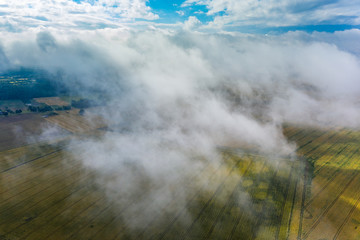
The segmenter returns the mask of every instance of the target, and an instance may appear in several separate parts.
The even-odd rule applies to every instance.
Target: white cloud
[[[360,24],[360,9],[358,6],[358,1],[338,0],[331,1],[315,0],[296,1],[288,0],[248,0],[244,1],[234,0],[187,0],[181,6],[188,7],[192,5],[205,5],[208,10],[207,14],[216,16],[212,25],[222,26],[227,24],[238,25],[251,25],[274,26],[289,26],[302,25],[325,24],[350,24],[355,25]]]
[[[200,10],[197,11],[195,11],[194,14],[204,14],[206,13]]]
[[[201,21],[197,18],[194,16],[190,16],[184,23],[184,29],[187,30],[191,30],[196,28],[201,25]]]
[[[336,31],[332,33],[328,32],[315,32],[309,33],[302,31],[291,31],[286,33],[282,35],[283,38],[290,39],[294,39],[294,41],[300,40],[306,42],[325,42],[330,44],[335,45],[341,50],[352,53],[357,56],[360,56],[360,46],[358,43],[360,39],[360,29],[350,29],[348,30],[340,31]]]
[[[92,1],[88,0],[77,3],[71,0],[28,0],[30,1],[14,0],[10,1],[0,0],[0,10],[3,14],[0,17],[0,27],[8,26],[8,30],[20,31],[30,27],[36,27],[40,26],[62,28],[94,29],[108,27],[122,27],[124,22],[131,21],[138,18],[149,20],[157,19],[159,16],[151,12],[151,8],[146,5],[147,0],[122,0],[118,1],[110,0],[104,0]]]
[[[181,10],[175,12],[181,16],[184,16],[185,14],[185,12]]]
[[[73,89],[85,94],[92,89],[103,90],[109,105],[106,111],[99,111],[114,130],[96,138],[76,141],[69,150],[86,166],[97,171],[97,181],[107,193],[111,201],[127,205],[131,202],[133,207],[119,213],[130,227],[142,227],[154,221],[153,214],[174,214],[186,207],[186,201],[192,192],[185,183],[197,175],[207,161],[218,164],[221,159],[216,153],[218,146],[240,146],[244,143],[255,146],[269,155],[293,153],[294,146],[288,143],[282,133],[281,125],[285,122],[313,125],[334,125],[360,128],[360,62],[359,57],[339,47],[330,38],[340,36],[355,42],[360,40],[360,36],[357,31],[352,31],[327,35],[291,33],[279,36],[205,34],[183,31],[172,34],[155,31],[137,33],[111,29],[82,32],[75,34],[48,28],[47,32],[28,31],[19,33],[9,33],[0,36],[3,46],[0,50],[0,59],[5,59],[9,67],[22,67],[42,69],[55,74],[62,74],[62,81]],[[189,27],[198,22],[196,18],[188,18]],[[153,186],[144,192],[144,183]],[[198,181],[191,180],[191,185],[198,185]]]

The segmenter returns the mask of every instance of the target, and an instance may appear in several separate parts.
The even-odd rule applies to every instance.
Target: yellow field
[[[149,222],[139,229],[133,230],[121,216],[129,210],[132,203],[120,204],[106,200],[105,190],[95,183],[97,173],[83,167],[82,163],[73,158],[66,150],[66,139],[50,145],[29,145],[0,152],[0,240],[13,239],[203,239],[360,239],[360,174],[360,154],[358,150],[360,141],[360,133],[346,129],[337,129],[323,130],[286,126],[284,132],[288,139],[297,143],[298,159],[292,160],[285,156],[278,159],[272,160],[258,153],[232,148],[221,148],[223,160],[220,164],[208,163],[199,173],[196,182],[201,184],[192,184],[195,179],[188,179],[188,188],[194,188],[183,207],[174,213],[164,213],[173,203],[160,207]],[[89,125],[83,117],[74,112],[65,113],[45,119],[75,133],[90,131],[98,126]]]
[[[64,101],[59,97],[44,97],[40,98],[34,98],[35,101],[39,103],[43,103],[48,105],[51,106],[68,106],[71,104],[68,102]]]
[[[89,116],[85,117],[78,114],[79,110],[77,109],[71,109],[73,110],[65,111],[60,111],[59,110],[58,115],[51,116],[44,119],[47,120],[47,121],[70,132],[75,133],[88,133],[97,129],[100,128],[106,127],[106,125],[101,117],[97,116]]]

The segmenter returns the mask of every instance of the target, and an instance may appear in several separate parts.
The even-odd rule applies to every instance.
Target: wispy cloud
[[[171,28],[177,29],[180,22],[186,29],[189,17],[196,15],[201,23],[199,29],[205,30],[232,29],[245,31],[244,27],[259,29],[277,27],[323,25],[342,25],[351,26],[360,25],[360,10],[357,1],[337,0],[320,0],[314,1],[310,0],[300,1],[282,0],[278,1],[272,0],[265,0],[261,1],[253,0],[242,1],[234,0],[186,0],[180,6],[176,4],[165,4],[160,7],[147,0],[83,0],[79,1],[69,0],[31,0],[27,1],[17,0],[8,1],[0,0],[0,30],[16,32],[23,31],[28,28],[51,27],[59,29],[82,29],[89,30],[94,29],[136,27],[142,26],[149,27],[154,26]],[[162,21],[156,21],[159,17]]]
[[[112,27],[122,27],[124,22],[128,22],[137,19],[153,20],[158,18],[159,16],[153,13],[145,0],[121,0],[119,1],[105,0],[92,1],[88,0],[77,2],[69,0],[57,0],[53,1],[47,0],[34,0],[24,1],[18,0],[8,1],[0,0],[0,27],[15,31],[21,31],[27,28],[40,26],[60,28],[90,29]]]
[[[185,14],[185,12],[181,10],[175,12],[181,16],[184,16]]]
[[[360,9],[357,1],[335,0],[319,0],[315,1],[311,0],[300,1],[282,0],[265,0],[261,1],[255,0],[240,1],[236,0],[186,0],[181,7],[189,7],[195,5],[204,5],[207,9],[207,15],[214,16],[213,22],[212,20],[209,26],[216,27],[220,27],[226,25],[250,25],[273,26],[288,26],[305,25],[328,24],[343,24],[356,25],[360,24]]]
[[[156,30],[138,32],[107,28],[90,31],[80,31],[75,35],[57,28],[44,31],[29,29],[25,32],[4,34],[0,36],[0,59],[8,64],[0,69],[22,67],[42,70],[58,76],[64,84],[81,95],[94,94],[94,88],[107,98],[107,106],[97,111],[114,131],[105,133],[97,138],[79,139],[69,145],[69,151],[87,167],[97,172],[96,182],[106,191],[108,199],[114,202],[133,206],[125,211],[116,211],[130,227],[137,229],[154,222],[153,215],[174,214],[187,208],[187,201],[194,192],[185,183],[199,175],[199,171],[209,162],[219,164],[222,160],[217,153],[217,146],[236,146],[251,145],[270,156],[278,154],[291,154],[295,148],[283,135],[281,127],[284,122],[314,125],[333,125],[359,128],[360,60],[355,54],[360,39],[359,30],[354,30],[332,34],[309,34],[294,32],[276,36],[266,36],[235,34],[207,34],[191,31],[183,31],[168,33]],[[190,29],[200,21],[191,16],[186,23]],[[198,181],[191,180],[191,184],[196,186],[209,181],[206,176]],[[352,44],[342,45],[345,39]]]

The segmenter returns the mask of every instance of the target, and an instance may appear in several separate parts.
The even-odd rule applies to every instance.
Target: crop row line
[[[307,237],[316,227],[320,222],[322,218],[331,208],[345,191],[347,189],[358,174],[359,173],[357,173],[353,175],[350,180],[345,186],[342,190],[336,197],[325,209],[316,219],[315,221],[309,230],[304,234],[304,238],[308,238]]]
[[[16,203],[17,202],[10,200],[12,199],[20,196],[26,194],[26,192],[30,190],[39,186],[40,184],[35,185],[31,184],[30,178],[26,183],[25,187],[19,191],[14,194],[9,194],[11,195],[7,197],[9,198],[3,198],[1,203],[0,205],[2,205],[6,204],[11,201],[12,204],[15,204],[12,206],[7,208],[11,208],[22,202],[24,202],[27,198],[26,199],[22,199],[20,202]],[[50,185],[49,186],[41,189],[35,193],[28,197],[28,198],[36,195],[37,194],[42,192],[51,187],[51,184],[55,178],[55,181],[58,177],[63,175],[60,171],[50,177],[46,183],[47,185],[44,186]],[[71,167],[71,168],[79,165],[81,164],[76,164],[72,166]],[[3,195],[9,191],[10,190],[8,190],[3,193]],[[70,166],[66,168],[70,169]],[[54,182],[60,182],[58,181],[60,180],[56,181]]]
[[[289,176],[287,181],[288,185],[287,183],[285,191],[284,203],[281,209],[280,218],[280,223],[276,230],[275,237],[275,239],[279,239],[280,231],[282,223],[282,218],[283,220],[286,204],[288,198],[289,190],[291,183],[292,176],[294,169],[294,167],[295,163],[293,162],[291,166],[291,168]],[[294,204],[294,200],[293,198],[292,205],[292,209]],[[295,187],[296,189],[296,185],[295,183]],[[292,215],[292,214],[293,213],[289,214]],[[289,222],[288,223],[289,225]]]
[[[35,161],[44,157],[48,156],[57,152],[59,152],[63,149],[58,149],[54,151],[39,157],[34,158],[30,160],[16,165],[1,171],[0,174],[6,172],[7,172],[18,167],[25,165],[31,162]]]
[[[225,183],[225,182],[230,175],[238,165],[240,163],[240,159],[236,164],[235,163],[229,172],[224,178],[220,184],[212,195],[208,200],[202,207],[196,218],[193,220],[191,224],[186,231],[183,238],[185,238],[185,236],[189,234],[190,231],[202,215],[203,213],[210,203],[218,194],[222,189]]]
[[[331,177],[328,179],[326,183],[316,195],[315,195],[307,202],[305,207],[308,207],[317,196],[332,182],[341,170],[341,168],[351,160],[353,156],[357,153],[359,149],[356,150],[356,151],[352,153],[350,157],[345,161],[332,173],[331,172]]]
[[[214,230],[216,225],[219,220],[220,216],[222,216],[223,213],[227,207],[230,207],[230,203],[232,199],[234,199],[238,189],[240,188],[242,183],[242,179],[240,179],[237,183],[233,189],[226,202],[222,207],[219,212],[216,216],[214,221],[210,229],[205,237],[205,239],[209,239],[209,238]],[[251,161],[249,165],[245,171],[244,170],[243,176],[245,176],[253,163],[253,161]],[[230,238],[231,240],[231,237]]]
[[[82,184],[76,188],[64,197],[56,200],[53,204],[53,206],[58,204],[68,198],[73,194],[88,185],[89,184],[85,184],[86,182],[87,177],[91,175],[92,174],[88,173],[80,178],[75,180],[68,184],[63,187],[65,188],[70,187],[77,184],[79,180],[80,182],[84,181],[84,184]],[[26,206],[30,209],[33,208],[37,205],[40,204],[55,195],[61,191],[63,191],[63,189],[55,191],[48,195],[44,198],[38,201],[37,201],[30,206],[28,205]],[[13,231],[17,229],[26,224],[27,224],[27,222],[23,222],[10,229],[6,232],[6,234],[10,234]],[[42,209],[37,213],[37,217],[39,217],[42,213],[46,211],[48,209]],[[71,176],[77,174],[77,172],[74,172]],[[9,220],[11,219],[7,219],[5,220]],[[38,229],[33,229],[36,230]]]
[[[138,238],[140,239],[141,237],[149,227],[150,227],[151,223],[148,223],[146,227],[145,227],[143,231],[141,231],[137,237]],[[200,174],[199,174],[200,176],[205,172],[208,167],[209,167],[210,163],[208,163],[202,170]],[[225,151],[223,152],[227,154],[228,155],[232,154],[229,151]],[[170,203],[165,207],[163,208],[165,209],[171,205],[171,203]],[[221,168],[221,167],[225,162],[226,161],[222,162],[222,163],[219,168]],[[191,183],[194,178],[195,180],[195,175],[190,181]],[[195,196],[197,195],[199,194],[195,194]],[[156,221],[155,217],[154,220]],[[218,169],[215,171],[216,172]],[[229,159],[229,156],[228,157]]]
[[[113,217],[109,222],[96,232],[93,236],[97,236],[99,234],[104,231],[107,226],[117,221],[120,216],[130,207],[135,203],[133,202],[131,202],[128,204],[123,208],[120,211],[117,215],[118,216]],[[221,166],[225,164],[225,161],[222,161],[218,168],[215,170],[215,174],[221,167]],[[112,239],[116,239],[119,235],[121,231],[121,228],[117,233],[113,234],[116,236]],[[204,167],[203,171],[207,170],[206,169],[209,165],[209,163]],[[144,231],[146,231],[147,228],[145,228],[143,229],[145,230],[138,235],[142,235]],[[180,211],[179,216],[181,213]],[[68,238],[71,239],[71,238],[72,237]],[[126,227],[125,225],[124,228]]]
[[[205,183],[202,188],[200,188],[197,192],[186,205],[173,219],[165,230],[160,234],[159,238],[160,240],[163,239],[170,230],[174,224],[178,219],[181,215],[183,211],[187,208],[190,203],[191,202],[195,199],[197,195],[199,195],[202,190],[203,189],[207,186],[206,185]],[[229,174],[232,172],[236,165],[237,166],[241,160],[240,158],[234,165],[232,168],[231,172]],[[247,168],[249,168],[254,160],[252,158],[251,161]],[[215,171],[217,172],[220,168],[220,167]],[[191,227],[190,225],[189,230]],[[194,221],[192,224],[193,225]]]
[[[333,240],[336,240],[337,238],[340,234],[343,228],[349,219],[350,217],[353,213],[356,208],[357,210],[357,207],[360,201],[360,196],[356,201],[354,205],[352,207],[350,211],[347,215],[346,217],[338,229],[335,235],[334,236]]]

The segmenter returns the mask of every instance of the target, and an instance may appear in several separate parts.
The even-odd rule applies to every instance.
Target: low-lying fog
[[[294,156],[295,144],[287,141],[282,132],[283,123],[317,126],[342,126],[356,128],[360,126],[359,96],[360,90],[360,71],[359,52],[355,45],[360,39],[360,30],[354,30],[328,34],[294,32],[281,35],[265,36],[234,34],[214,34],[152,30],[144,32],[113,30],[101,30],[76,34],[48,30],[35,33],[9,33],[0,39],[2,45],[0,52],[1,70],[23,67],[45,70],[62,81],[76,94],[85,96],[95,92],[107,101],[107,107],[101,113],[113,130],[98,138],[82,140],[68,147],[76,157],[82,160],[85,166],[99,172],[98,183],[105,187],[110,200],[124,204],[133,203],[123,216],[133,227],[139,227],[152,220],[152,216],[166,206],[172,206],[162,211],[174,213],[183,208],[192,189],[185,188],[183,183],[197,174],[206,161],[216,163],[222,161],[216,147],[251,145],[268,156],[285,155]],[[345,41],[355,44],[341,45]]]

